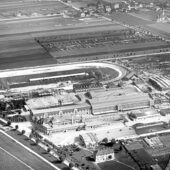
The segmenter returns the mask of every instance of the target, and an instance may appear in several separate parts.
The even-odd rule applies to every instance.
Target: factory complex
[[[4,92],[6,87],[8,90],[8,95],[4,94],[4,101],[7,96],[7,98],[17,96],[15,100],[22,100],[24,97],[24,106],[30,113],[29,119],[34,123],[35,129],[46,134],[48,134],[70,130],[75,130],[83,128],[95,128],[110,125],[109,118],[112,122],[116,117],[121,117],[120,112],[139,109],[148,108],[153,105],[153,101],[149,96],[149,95],[142,92],[137,88],[131,85],[126,87],[119,87],[122,78],[128,77],[131,71],[125,67],[118,64],[114,64],[107,62],[99,63],[88,62],[83,64],[77,64],[61,66],[39,67],[32,69],[20,69],[12,70],[6,73],[5,71],[1,72],[1,88]],[[101,73],[100,84],[96,82],[98,77],[89,75],[91,74],[95,75],[96,71],[103,68],[107,71],[108,80],[106,79],[104,73]],[[118,87],[108,87],[107,83],[110,83],[111,81],[118,85]],[[89,84],[88,80],[94,80],[90,84],[93,88],[87,88]],[[76,86],[81,84],[81,88],[77,91]],[[83,79],[84,83],[80,83],[79,79]],[[61,74],[67,72],[64,76]],[[91,69],[94,73],[90,73]],[[8,114],[7,117],[11,117]]]
[[[35,99],[31,99],[26,102],[28,107],[30,108],[31,116],[32,114],[32,119],[35,123],[37,128],[41,131],[47,134],[56,132],[60,132],[66,130],[72,130],[85,125],[87,127],[97,127],[109,125],[108,124],[109,119],[113,119],[118,116],[120,111],[124,111],[133,110],[151,107],[153,105],[153,101],[149,97],[147,94],[143,94],[139,92],[130,93],[124,94],[120,94],[118,95],[114,94],[115,90],[113,88],[107,91],[103,90],[97,90],[91,94],[90,92],[83,94],[74,96],[72,93],[70,98],[67,93],[67,99],[69,98],[72,100],[69,102],[62,99],[62,103],[60,106],[57,101],[55,104],[48,102],[54,100],[54,97],[48,97],[41,99],[42,98]],[[91,99],[85,96],[89,93],[91,95]],[[55,97],[55,102],[57,100]]]
[[[54,0],[14,0],[1,0],[0,5],[0,145],[0,159],[0,170],[38,169],[51,170],[158,170],[170,170],[170,165],[170,55],[170,31],[169,27],[170,9],[170,3],[166,0]]]

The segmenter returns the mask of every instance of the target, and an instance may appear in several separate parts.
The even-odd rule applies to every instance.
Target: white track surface
[[[104,68],[109,68],[114,70],[118,72],[120,74],[113,80],[118,80],[122,78],[126,73],[126,70],[122,67],[111,63],[101,62],[88,62],[86,63],[79,63],[73,64],[57,65],[53,65],[46,67],[48,66],[41,67],[27,68],[11,70],[5,70],[0,72],[0,78],[11,77],[16,76],[20,76],[29,75],[38,74],[54,72],[66,71],[71,70],[87,68],[93,68],[91,67],[99,68],[103,67]]]

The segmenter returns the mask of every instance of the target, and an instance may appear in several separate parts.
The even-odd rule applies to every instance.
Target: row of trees
[[[31,142],[29,143],[36,146],[41,142],[42,139],[42,136],[38,134],[40,133],[36,132],[36,130],[32,129],[31,132],[27,138],[24,139]],[[51,149],[52,151],[52,146],[51,148],[46,142],[47,149],[45,150],[47,151],[42,153],[48,153],[46,154],[50,153]],[[65,156],[62,154],[58,154],[60,155],[59,160],[60,162],[61,160],[61,162],[65,159],[66,155]],[[26,131],[24,130],[21,131],[17,134],[20,135],[22,136],[25,135]],[[19,127],[19,125],[15,125],[14,129],[12,130],[14,131],[18,131]],[[9,121],[8,121],[5,126],[11,126],[11,122]],[[32,139],[35,139],[34,143],[32,143]],[[62,151],[62,149],[59,150]],[[54,150],[54,145],[53,148]]]

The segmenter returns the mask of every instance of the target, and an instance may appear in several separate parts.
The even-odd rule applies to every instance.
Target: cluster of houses
[[[87,4],[88,5],[84,7],[80,7],[81,11],[81,17],[89,16],[94,15],[98,13],[110,13],[115,11],[124,12],[133,12],[138,10],[141,8],[146,8],[157,11],[161,11],[167,7],[170,6],[170,4],[166,3],[159,2],[155,3],[154,1],[149,1],[131,0],[114,0],[116,1],[108,0],[98,0],[98,1]],[[161,14],[162,16],[162,11]]]

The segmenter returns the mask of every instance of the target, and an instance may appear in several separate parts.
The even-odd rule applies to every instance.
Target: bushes
[[[22,130],[21,133],[21,135],[24,135],[25,134],[25,130]]]
[[[35,144],[38,145],[40,141],[40,139],[36,138]]]
[[[51,148],[48,147],[47,149],[47,153],[50,153],[51,149]]]
[[[6,126],[10,126],[11,125],[11,121],[8,121],[6,124]]]
[[[51,146],[53,148],[55,148],[55,145],[50,141],[46,139],[44,139],[44,142]]]
[[[19,126],[17,125],[15,125],[15,130],[18,130]]]

